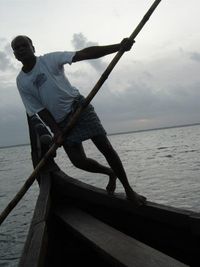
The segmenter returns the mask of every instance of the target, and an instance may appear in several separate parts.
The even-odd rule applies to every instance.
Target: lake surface
[[[151,201],[185,209],[193,211],[200,212],[200,125],[193,126],[165,129],[108,136],[120,156],[126,170],[130,183],[136,191],[146,196]],[[39,190],[36,181],[24,197],[3,223],[0,228],[0,267],[16,267],[21,254],[32,216]],[[30,152],[30,145],[0,149],[0,208],[2,211],[21,187],[32,171],[32,166]],[[107,177],[103,175],[84,172],[72,166],[72,165],[61,147],[57,153],[56,161],[60,168],[69,175],[82,181],[105,189],[107,181]],[[91,141],[86,141],[84,145],[87,155],[95,159],[104,164],[107,164],[104,158],[94,146]],[[124,192],[122,187],[120,183],[117,184],[117,192]]]

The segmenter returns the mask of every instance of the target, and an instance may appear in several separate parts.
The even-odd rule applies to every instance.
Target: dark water
[[[192,126],[188,127],[184,127],[117,135],[110,136],[110,140],[118,152],[122,160],[132,186],[136,191],[142,193],[151,201],[198,212],[200,211],[200,126]],[[20,256],[33,212],[38,192],[38,187],[36,182],[21,201],[4,222],[0,228],[0,266],[17,266],[18,260]],[[0,206],[2,210],[21,187],[26,179],[32,171],[32,166],[30,156],[30,146],[22,146],[20,147],[15,147],[0,149]],[[58,152],[56,161],[59,165],[67,174],[83,181],[102,188],[105,188],[107,181],[107,176],[88,173],[79,170],[72,166],[61,148]],[[96,159],[102,163],[106,163],[104,159],[89,140],[84,145],[88,155]],[[117,191],[120,192],[124,190],[118,182]]]

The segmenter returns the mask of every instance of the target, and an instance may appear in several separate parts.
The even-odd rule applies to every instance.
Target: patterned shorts
[[[75,144],[79,144],[86,140],[90,139],[95,136],[100,135],[106,135],[106,132],[101,123],[101,122],[96,113],[93,106],[90,103],[82,112],[78,120],[73,128],[66,137],[66,140],[65,140],[63,145],[72,146]],[[60,121],[59,125],[61,129],[65,128],[68,122],[70,117],[75,111],[78,106],[84,101],[84,97],[81,95],[76,98],[75,99],[73,104],[71,113],[61,122]]]

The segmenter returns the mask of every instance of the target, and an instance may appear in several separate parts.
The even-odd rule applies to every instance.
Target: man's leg
[[[133,201],[137,204],[139,205],[145,202],[145,197],[139,195],[135,192],[133,190],[130,185],[125,172],[124,168],[120,159],[118,155],[112,146],[106,135],[100,135],[92,138],[93,143],[94,143],[99,150],[105,157],[107,161],[111,168],[119,179],[123,186],[125,190],[128,199]]]
[[[76,167],[89,172],[106,174],[107,175],[109,176],[109,180],[108,184],[106,188],[108,192],[108,193],[112,193],[115,191],[116,185],[116,176],[112,169],[108,167],[104,166],[100,164],[96,161],[92,159],[87,157],[86,155],[82,144],[77,144],[70,147],[66,146],[64,146],[64,149],[73,165]]]

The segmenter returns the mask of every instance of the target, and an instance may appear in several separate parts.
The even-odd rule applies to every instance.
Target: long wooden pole
[[[36,177],[51,155],[55,153],[55,152],[59,146],[58,145],[54,143],[47,152],[37,165],[36,167],[32,173],[28,178],[22,187],[16,195],[3,211],[0,215],[0,226],[4,220],[17,204],[27,191],[33,183]],[[71,118],[69,122],[66,127],[63,131],[63,135],[67,135],[74,126],[80,115],[82,111],[91,101],[97,93],[121,57],[124,53],[126,51],[122,49],[118,51],[118,52],[108,66],[94,87],[85,99],[84,104],[79,107]],[[141,30],[148,20],[158,5],[161,1],[162,0],[155,0],[154,2],[136,28],[130,36],[129,39],[134,40],[135,38]]]

